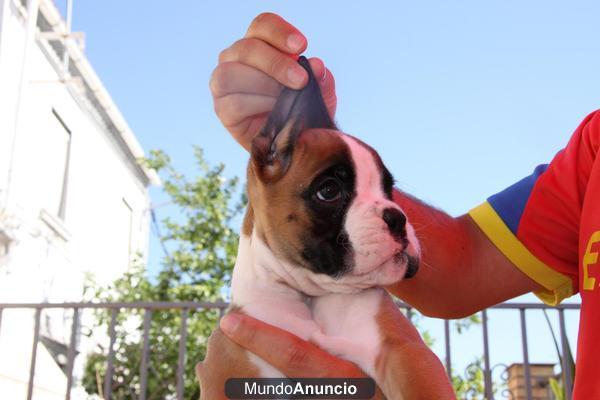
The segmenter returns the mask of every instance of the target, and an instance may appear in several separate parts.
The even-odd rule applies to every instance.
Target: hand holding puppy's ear
[[[220,53],[219,62],[210,79],[210,87],[213,98],[216,114],[230,134],[245,148],[249,151],[251,142],[265,122],[267,114],[272,110],[276,100],[283,87],[298,89],[303,88],[308,81],[306,72],[296,63],[297,56],[305,51],[308,43],[306,38],[299,30],[279,16],[272,13],[264,13],[257,16],[252,22],[245,36]],[[331,116],[335,116],[336,104],[335,84],[333,76],[320,59],[312,58],[310,62],[323,93],[324,100]]]
[[[301,55],[298,62],[307,72],[309,79],[307,85],[301,90],[285,88],[280,95],[264,126],[252,142],[251,153],[251,158],[255,171],[260,179],[264,181],[275,181],[285,174],[289,166],[296,141],[301,133],[306,130],[315,128],[332,129],[338,129],[330,116],[318,83],[307,59]]]

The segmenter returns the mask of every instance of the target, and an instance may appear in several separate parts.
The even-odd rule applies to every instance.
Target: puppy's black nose
[[[387,225],[390,231],[393,235],[402,236],[406,236],[406,229],[405,231],[406,223],[406,217],[402,212],[395,208],[386,208],[383,213],[383,220]]]
[[[408,255],[408,263],[404,279],[409,279],[415,276],[419,268],[419,259],[415,257]]]

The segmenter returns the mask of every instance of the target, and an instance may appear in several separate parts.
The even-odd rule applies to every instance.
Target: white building
[[[156,175],[136,162],[144,152],[84,55],[79,37],[69,34],[66,24],[51,0],[0,0],[0,302],[56,302],[81,301],[85,274],[92,273],[101,284],[111,282],[126,269],[132,256],[146,251],[149,225],[149,205],[148,186],[159,182]],[[0,398],[24,399],[27,387],[32,338],[32,314],[4,310],[0,327]],[[64,398],[67,380],[45,345],[39,344],[34,398]],[[67,344],[69,338],[70,316],[58,311],[43,313],[41,337]]]

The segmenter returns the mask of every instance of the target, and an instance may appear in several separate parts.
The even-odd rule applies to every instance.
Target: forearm
[[[470,277],[471,260],[469,239],[460,221],[437,209],[428,205],[405,193],[395,190],[394,195],[394,201],[399,204],[406,214],[415,231],[421,247],[421,260],[418,273],[411,279],[403,281],[389,289],[392,293],[413,305],[425,314],[435,316],[446,316],[461,313],[460,306],[454,299],[458,286],[466,285],[465,281]]]
[[[382,389],[388,399],[403,400],[427,400],[431,399],[442,400],[448,400],[456,398],[448,377],[439,359],[424,343],[413,343],[392,349],[387,358],[394,359],[394,364],[405,366],[400,369],[389,369],[382,385]]]
[[[418,273],[411,279],[400,282],[388,290],[417,308],[426,315],[448,318],[456,318],[466,316],[486,307],[538,288],[536,284],[518,270],[513,265],[487,238],[468,215],[455,218],[404,193],[395,190],[393,199],[403,208],[415,230],[421,245],[421,265]]]

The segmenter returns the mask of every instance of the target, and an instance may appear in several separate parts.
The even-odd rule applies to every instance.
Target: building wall
[[[21,8],[16,0],[0,0],[0,302],[48,302],[81,301],[86,275],[91,274],[99,284],[108,284],[124,272],[135,254],[146,253],[149,229],[147,179],[136,170],[136,160],[119,139],[90,108],[94,100],[87,98],[80,82],[61,83],[60,60],[52,48],[45,42],[36,40],[30,48],[25,68],[26,79],[21,94],[21,107],[17,113],[26,31]],[[24,389],[23,379],[27,376],[33,325],[32,315],[4,311],[0,334],[0,392],[17,394]],[[70,313],[52,311],[44,314],[41,333],[68,344],[70,332]],[[42,345],[38,345],[38,375],[54,385],[54,392],[64,396],[64,383],[59,380],[60,372],[49,358]],[[15,348],[23,357],[20,363],[8,362],[14,355]],[[81,343],[81,352],[91,343]]]
[[[28,78],[24,90],[13,157],[9,204],[18,221],[19,243],[11,251],[8,263],[17,269],[11,279],[17,279],[19,272],[27,282],[32,271],[44,275],[48,272],[57,280],[57,268],[63,268],[70,281],[86,272],[91,272],[102,282],[110,282],[127,267],[129,253],[146,250],[148,233],[148,195],[143,183],[126,163],[136,162],[127,157],[108,131],[93,116],[88,113],[64,83],[46,56],[42,46],[36,43],[29,54],[27,66]],[[12,16],[5,20],[8,25],[2,29],[2,42],[0,66],[0,109],[5,111],[0,116],[0,160],[0,190],[6,194],[11,147],[10,143],[14,129],[15,111],[24,40],[24,27],[20,19]],[[37,290],[25,293],[3,278],[0,284],[0,298],[35,301],[50,300],[56,295],[61,299],[81,299],[81,292],[72,285],[63,285],[59,282],[46,282],[43,291]],[[63,183],[67,144],[70,135],[70,147],[64,219],[59,218],[58,210]],[[53,231],[53,226],[64,229],[66,238]],[[47,223],[53,219],[57,224]]]

